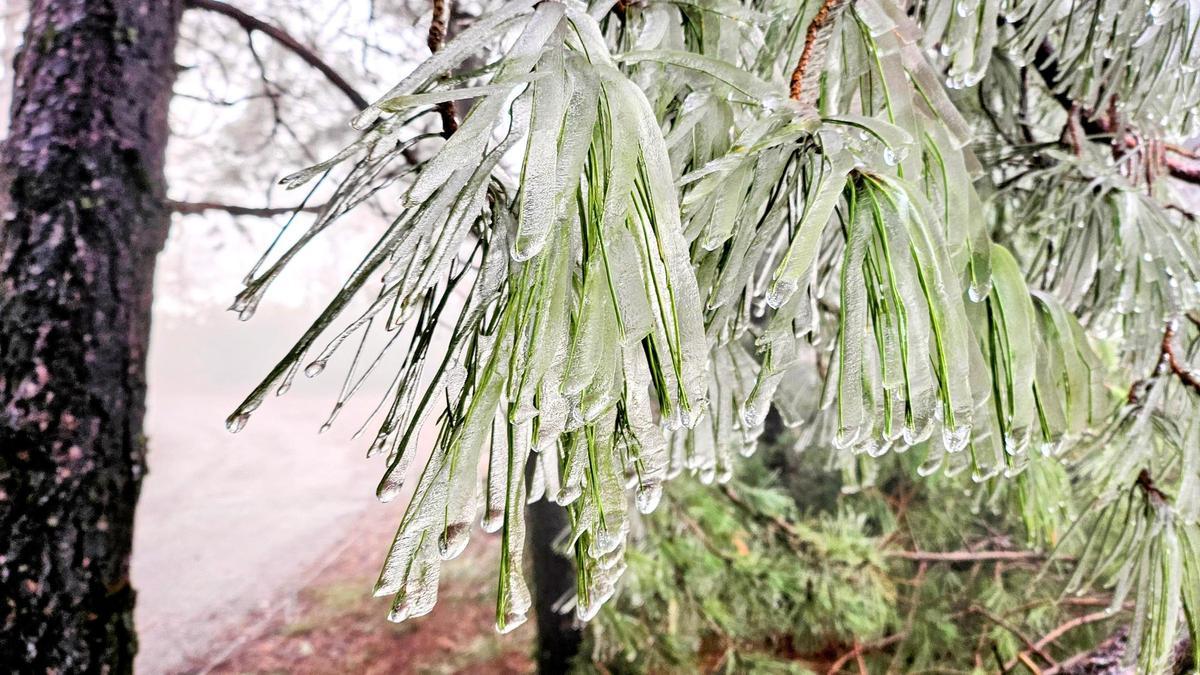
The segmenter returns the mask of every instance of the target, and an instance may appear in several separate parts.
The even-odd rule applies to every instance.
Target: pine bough
[[[1074,588],[1109,586],[1115,611],[1134,593],[1134,653],[1148,672],[1168,656],[1182,622],[1200,612],[1200,425],[1187,380],[1160,366],[1158,334],[1197,307],[1200,244],[1168,181],[1154,180],[1162,140],[1196,133],[1198,7],[1186,2],[971,0],[816,2],[701,0],[631,3],[515,0],[483,15],[353,120],[361,138],[329,160],[285,179],[291,188],[337,173],[335,195],[291,247],[265,252],[232,308],[247,319],[279,272],[311,239],[369,199],[398,195],[397,215],[311,328],[228,420],[239,430],[270,391],[286,392],[299,368],[315,377],[347,341],[358,340],[333,417],[378,366],[395,372],[388,399],[379,405],[370,453],[388,457],[379,498],[398,496],[415,461],[423,465],[376,590],[394,596],[393,621],[428,613],[435,603],[441,562],[460,554],[481,511],[483,530],[502,533],[496,628],[507,632],[523,622],[531,604],[521,565],[525,502],[546,498],[567,509],[578,578],[575,612],[586,621],[616,590],[632,519],[655,508],[665,480],[686,471],[706,482],[728,480],[738,454],[751,453],[771,405],[815,445],[829,445],[853,482],[870,483],[872,458],[888,452],[922,452],[922,474],[965,472],[998,503],[1023,510],[1032,540],[1079,558]],[[440,103],[473,99],[462,125],[442,143],[430,128]],[[367,286],[382,281],[367,307],[320,347],[317,342]],[[1116,130],[1111,141],[1074,133],[1082,117]],[[406,166],[402,151],[441,142],[429,160]],[[1150,372],[1127,398],[1112,386]],[[384,359],[397,341],[407,342],[398,365]],[[376,356],[364,347],[375,332],[385,336]]]

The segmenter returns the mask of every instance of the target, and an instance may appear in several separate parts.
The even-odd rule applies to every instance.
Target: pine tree
[[[566,510],[576,571],[575,615],[586,622],[619,589],[632,522],[658,505],[665,481],[684,472],[718,485],[729,480],[740,455],[752,452],[771,407],[813,445],[828,446],[846,484],[869,485],[891,456],[903,455],[914,477],[952,481],[1019,517],[1027,540],[1070,569],[1066,590],[1107,589],[1114,609],[1134,604],[1123,657],[1144,672],[1161,672],[1174,663],[1180,633],[1200,633],[1200,428],[1195,409],[1200,377],[1190,366],[1200,329],[1200,243],[1182,185],[1200,182],[1200,160],[1181,143],[1197,131],[1200,8],[1183,1],[898,0],[679,0],[667,3],[514,0],[483,14],[351,121],[361,138],[331,159],[284,179],[290,188],[332,176],[339,186],[308,230],[264,254],[232,308],[247,319],[280,271],[306,243],[377,193],[396,195],[395,218],[312,326],[228,420],[237,431],[271,391],[285,392],[300,369],[315,377],[349,340],[346,382],[329,422],[374,369],[393,372],[392,391],[380,407],[369,452],[388,456],[379,498],[398,496],[415,460],[423,465],[376,590],[394,596],[393,621],[428,613],[435,603],[441,561],[461,553],[480,511],[484,530],[501,534],[496,628],[507,632],[523,621],[532,603],[522,568],[525,502],[548,499]],[[360,294],[370,306],[317,344]],[[429,160],[408,164],[402,155],[415,144],[438,146]],[[424,429],[437,437],[429,453],[415,443]],[[443,25],[446,7],[438,2],[432,25]],[[459,121],[453,102],[472,101]]]

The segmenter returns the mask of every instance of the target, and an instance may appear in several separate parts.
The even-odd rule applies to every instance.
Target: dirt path
[[[218,652],[214,643],[232,629],[242,629],[284,607],[322,564],[328,562],[357,520],[368,518],[379,523],[382,537],[374,542],[381,557],[387,529],[398,517],[396,505],[380,505],[371,493],[382,464],[362,459],[363,443],[316,436],[316,426],[329,401],[323,397],[289,398],[288,403],[256,417],[243,432],[232,436],[220,424],[230,402],[220,397],[173,396],[154,399],[149,415],[150,472],[145,483],[136,527],[133,581],[138,591],[137,621],[142,641],[137,664],[139,673],[170,673],[193,669]]]
[[[387,540],[386,530],[398,522],[402,503],[381,505],[372,492],[383,471],[382,458],[364,459],[367,441],[349,438],[382,394],[377,387],[354,400],[329,433],[317,434],[341,383],[336,376],[300,380],[286,397],[268,399],[242,432],[233,435],[224,428],[223,419],[310,321],[313,310],[269,308],[251,324],[242,324],[217,304],[199,304],[186,319],[156,315],[151,342],[147,428],[149,473],[144,482],[136,523],[132,575],[138,594],[136,620],[140,638],[137,672],[149,675],[195,671],[229,645],[229,631],[245,632],[293,601],[298,591],[334,556],[357,522],[365,518],[379,524],[384,534],[372,544],[381,559]]]
[[[339,389],[345,363],[335,360],[327,373],[312,381],[301,376],[286,398],[269,398],[242,432],[231,435],[223,426],[224,417],[304,330],[323,304],[326,293],[303,293],[309,281],[276,282],[278,292],[311,298],[304,307],[266,301],[252,322],[240,323],[225,308],[241,272],[213,272],[214,254],[173,240],[161,259],[149,363],[148,444],[149,473],[143,487],[135,533],[132,577],[138,596],[136,619],[140,642],[137,672],[149,675],[202,672],[305,605],[302,589],[358,545],[357,587],[345,589],[348,596],[366,598],[403,508],[404,496],[385,506],[374,499],[374,488],[384,469],[383,458],[364,459],[368,441],[349,437],[383,395],[390,378],[387,363],[347,407],[330,433],[316,434]],[[331,261],[355,261],[331,248],[323,256]],[[384,625],[385,606],[373,613],[372,625]],[[238,248],[231,253],[249,257],[247,268],[258,250]],[[342,278],[337,270],[313,278]],[[171,305],[187,307],[183,315],[172,312]],[[206,286],[232,284],[227,291]]]

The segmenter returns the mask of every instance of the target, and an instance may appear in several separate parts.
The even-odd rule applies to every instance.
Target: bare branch
[[[1060,625],[1035,642],[1034,648],[1041,650],[1052,644],[1068,632],[1081,626],[1113,618],[1114,614],[1106,610],[1096,612],[1076,617]],[[1004,672],[1010,671],[1022,661],[1019,655],[1004,665]],[[1027,649],[1023,654],[1028,657],[1031,652]]]
[[[1020,550],[1016,551],[997,550],[969,551],[958,551],[931,552],[917,551],[895,551],[886,553],[889,557],[898,558],[918,562],[943,562],[947,563],[970,562],[1003,561],[1016,562],[1038,562],[1046,559],[1046,554],[1041,552]]]
[[[268,36],[298,56],[309,65],[317,70],[349,99],[357,109],[362,110],[368,106],[368,101],[343,77],[311,49],[304,45],[284,30],[220,0],[187,0],[188,8],[211,11],[232,19],[247,31],[258,31]]]
[[[200,214],[212,211],[220,211],[228,213],[234,216],[247,216],[268,218],[279,215],[286,215],[298,212],[313,213],[320,211],[324,205],[291,207],[252,207],[211,202],[190,202],[168,201],[168,208],[175,213],[186,215]]]

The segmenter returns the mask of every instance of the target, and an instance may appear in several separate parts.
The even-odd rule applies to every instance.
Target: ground
[[[363,461],[357,441],[316,441],[311,422],[321,401],[292,400],[235,437],[195,419],[217,403],[196,397],[160,402],[148,425],[157,450],[139,516],[133,580],[139,591],[140,673],[531,673],[532,624],[502,638],[493,630],[497,541],[481,531],[461,558],[446,565],[439,604],[431,615],[397,625],[386,621],[389,598],[371,598],[371,590],[398,521],[400,504],[379,505],[370,494],[382,463]]]
[[[529,655],[534,637],[531,623],[504,637],[494,631],[494,580],[496,539],[482,536],[460,559],[447,565],[438,605],[432,614],[395,625],[384,620],[389,599],[371,599],[365,591],[375,582],[381,528],[363,527],[314,581],[300,592],[294,606],[267,623],[260,635],[240,643],[229,656],[212,666],[211,673],[393,674],[398,673],[430,674],[475,673],[497,675],[534,672]]]
[[[138,594],[136,620],[139,633],[138,674],[151,675],[186,673],[373,673],[524,672],[530,670],[531,625],[499,639],[493,628],[495,542],[479,532],[462,559],[447,565],[440,602],[432,615],[397,625],[386,622],[387,599],[372,599],[370,592],[403,510],[406,494],[389,504],[379,504],[373,491],[384,470],[383,457],[366,460],[367,439],[350,437],[383,394],[379,389],[361,391],[328,433],[317,434],[342,382],[336,374],[300,380],[285,398],[270,397],[241,433],[229,434],[222,421],[310,321],[316,307],[264,307],[254,321],[241,325],[220,303],[196,301],[187,315],[174,316],[157,304],[149,365],[148,441],[150,462],[136,521],[132,579]],[[174,270],[188,251],[168,245],[161,267]]]

